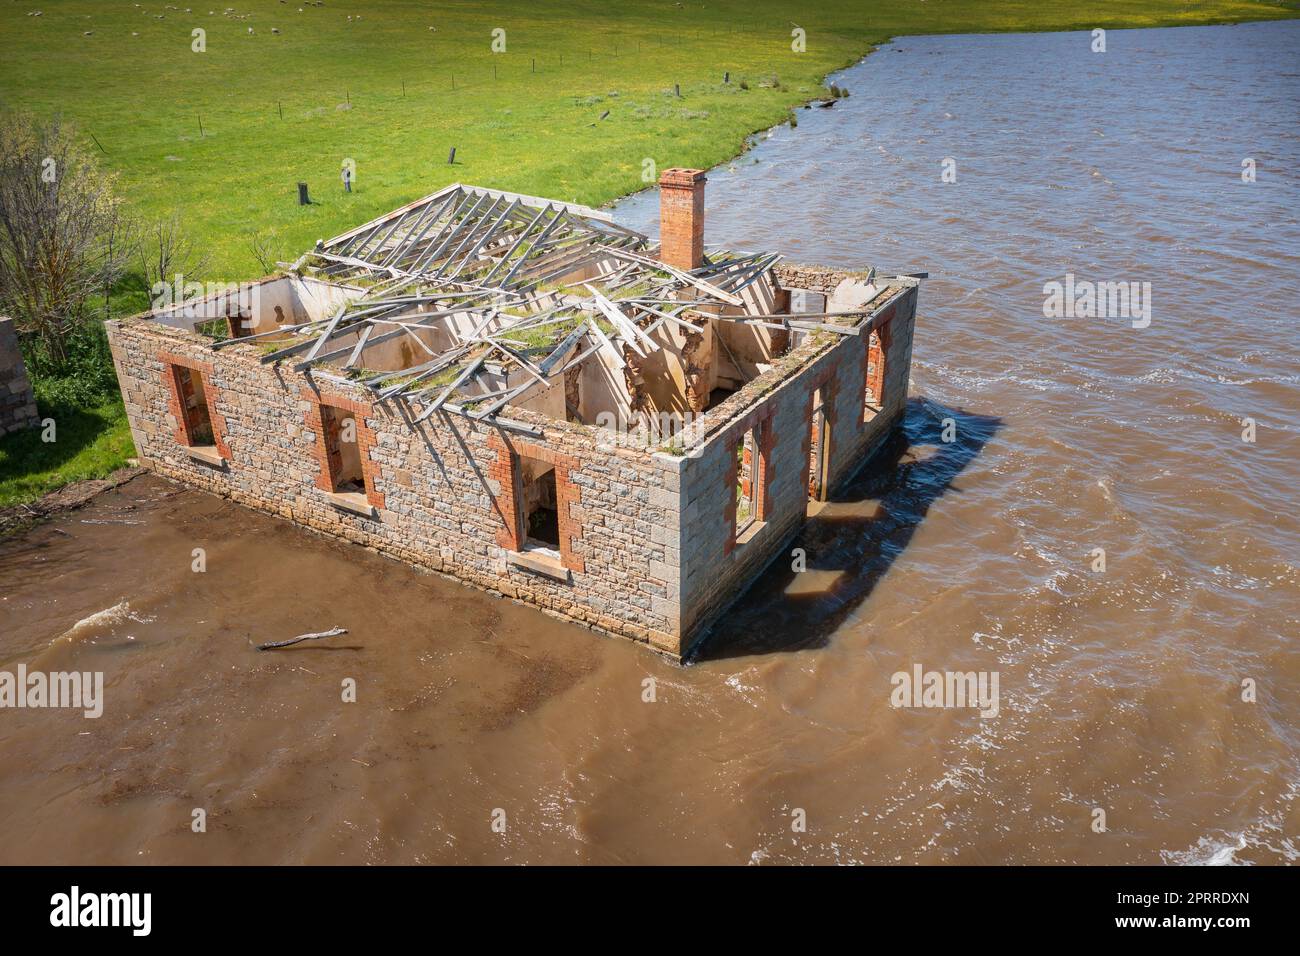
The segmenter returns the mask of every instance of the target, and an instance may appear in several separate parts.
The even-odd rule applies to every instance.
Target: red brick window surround
[[[770,517],[771,509],[768,491],[774,472],[772,452],[775,440],[772,407],[760,420],[746,421],[729,444],[726,477],[727,497],[726,516],[730,530],[724,552],[730,554],[740,540],[747,540],[755,534]]]
[[[890,325],[886,323],[870,332],[867,345],[865,364],[864,422],[871,421],[883,407],[886,360],[890,339]]]
[[[231,456],[226,440],[226,422],[217,408],[218,393],[212,379],[212,365],[181,355],[161,351],[157,357],[163,366],[162,381],[167,390],[169,411],[175,422],[174,437],[179,444],[192,448],[214,448],[221,457],[229,460]]]
[[[373,413],[372,405],[341,396],[321,394],[310,389],[302,389],[301,396],[308,404],[304,422],[315,438],[314,452],[317,463],[316,488],[331,494],[362,493],[368,504],[377,509],[385,508],[385,496],[376,489],[376,481],[382,474],[380,466],[373,461],[371,455],[377,443],[374,432],[366,421]]]
[[[488,441],[497,454],[488,469],[488,476],[495,480],[500,490],[496,498],[497,510],[501,523],[496,534],[498,544],[509,551],[519,553],[537,545],[550,546],[553,535],[562,568],[577,572],[585,572],[585,560],[577,548],[582,539],[582,526],[573,516],[573,506],[581,503],[580,488],[572,482],[572,474],[577,471],[577,459],[545,447],[512,439],[508,441],[495,433]]]

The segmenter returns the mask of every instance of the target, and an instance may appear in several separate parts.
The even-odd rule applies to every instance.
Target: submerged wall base
[[[415,426],[405,405],[377,403],[364,387],[330,376],[310,376],[263,362],[256,344],[234,343],[215,351],[203,335],[146,321],[109,322],[107,330],[140,463],[164,476],[511,599],[601,632],[634,640],[676,660],[687,656],[717,617],[776,556],[806,519],[815,399],[825,453],[821,485],[829,490],[854,470],[895,424],[906,400],[917,286],[903,283],[882,294],[861,334],[815,333],[692,425],[682,450],[630,446],[603,430],[511,407],[509,414],[528,434],[442,412]],[[550,551],[534,549],[521,523],[519,463],[523,458],[555,467],[560,545]],[[760,434],[761,520],[736,535],[736,470],[745,433]],[[870,328],[884,328],[884,395],[880,409],[864,414]],[[830,292],[848,277],[831,269],[777,270],[789,286]],[[343,419],[354,420],[360,467],[347,466],[332,428]],[[339,470],[348,471],[350,486],[338,485]],[[194,412],[197,391],[205,408]]]

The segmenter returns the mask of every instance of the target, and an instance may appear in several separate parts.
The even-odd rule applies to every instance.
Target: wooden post
[[[279,116],[281,120],[283,120],[283,116],[282,103],[279,101],[277,101],[277,107],[279,112]]]
[[[447,161],[449,165],[455,163],[456,149],[455,147],[452,147],[449,154],[448,161]]]
[[[202,139],[205,136],[203,126],[201,119],[201,114],[198,114],[198,123],[200,130],[200,135]]]
[[[308,194],[308,183],[299,181],[297,185],[298,191],[298,199],[299,205],[310,205],[310,200]]]

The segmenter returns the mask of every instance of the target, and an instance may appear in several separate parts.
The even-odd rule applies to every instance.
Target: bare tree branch
[[[138,252],[140,267],[152,295],[157,295],[161,287],[177,280],[182,286],[189,281],[195,281],[206,270],[208,263],[207,255],[199,252],[194,242],[186,233],[179,214],[174,213],[167,218],[158,220],[143,229]]]
[[[114,193],[117,177],[102,170],[91,153],[58,118],[42,124],[26,115],[11,112],[0,115],[0,309],[14,318],[20,333],[36,338],[54,365],[66,362],[68,337],[90,318],[89,299],[112,285],[121,275],[130,244],[121,241],[125,224],[120,202]]]
[[[275,271],[277,267],[276,259],[271,250],[271,236],[264,233],[260,232],[254,234],[250,240],[250,248],[262,269],[264,274],[269,274]]]

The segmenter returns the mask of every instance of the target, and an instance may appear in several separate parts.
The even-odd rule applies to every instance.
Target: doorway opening
[[[745,431],[737,444],[736,495],[734,534],[737,539],[743,539],[745,535],[759,520],[763,507],[761,497],[764,491],[761,480],[761,467],[758,442],[757,429],[752,428]]]
[[[827,477],[830,459],[831,428],[827,414],[828,392],[827,385],[816,387],[812,396],[812,410],[810,418],[810,445],[808,496],[811,502],[824,502],[827,496]]]

